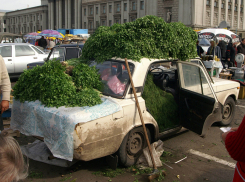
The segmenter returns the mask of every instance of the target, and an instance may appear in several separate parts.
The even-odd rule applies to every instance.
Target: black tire
[[[235,102],[233,98],[229,97],[228,97],[224,105],[222,116],[222,121],[219,123],[224,126],[229,125],[232,121],[235,115]]]
[[[131,130],[125,137],[118,151],[118,155],[119,163],[124,166],[127,167],[134,165],[137,161],[139,157],[142,153],[144,148],[147,147],[147,143],[143,128],[144,127],[139,127]],[[151,137],[150,132],[148,128],[146,128],[148,135],[150,143],[151,141]]]

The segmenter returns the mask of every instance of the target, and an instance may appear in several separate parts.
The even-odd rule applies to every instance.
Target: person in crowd
[[[226,54],[226,62],[228,65],[228,67],[233,67],[235,63],[235,59],[236,51],[234,47],[233,46],[232,42],[230,42],[227,47]]]
[[[43,36],[39,39],[38,44],[39,46],[44,48],[45,50],[47,46],[48,45],[46,39],[45,41],[44,36]]]
[[[242,38],[242,40],[239,46],[237,47],[238,53],[241,53],[245,55],[245,38]]]
[[[55,41],[54,43],[53,39],[50,39],[49,44],[49,49],[52,49],[55,45]]]
[[[35,42],[35,46],[39,46],[38,43],[38,38]]]
[[[219,61],[222,61],[223,66],[226,61],[226,42],[222,40],[220,40],[217,46],[219,46],[221,51],[221,60]]]
[[[0,56],[0,87],[2,96],[2,100],[0,104],[0,108],[1,112],[2,113],[8,109],[9,107],[10,95],[11,89],[11,85],[10,80],[6,66],[4,61],[1,55]]]
[[[58,38],[56,45],[60,45],[60,40]]]
[[[244,117],[239,127],[235,128],[233,128],[229,131],[222,134],[222,138],[225,143],[226,148],[232,158],[237,161],[237,162],[234,175],[233,182],[244,182],[245,180],[245,137],[245,117]]]
[[[28,166],[24,161],[24,160],[20,147],[18,143],[13,137],[9,136],[7,131],[2,131],[0,134],[0,181],[3,182],[16,182],[25,179],[28,175]]]
[[[200,45],[199,47],[199,42],[198,40],[196,44],[197,48],[197,53],[200,58],[202,56],[200,55],[204,53],[204,51]]]
[[[216,56],[221,60],[222,60],[220,47],[219,46],[215,46],[216,44],[214,40],[212,38],[210,41],[211,46],[208,48],[207,55],[213,55],[214,57],[214,52]],[[214,51],[215,48],[215,53]]]

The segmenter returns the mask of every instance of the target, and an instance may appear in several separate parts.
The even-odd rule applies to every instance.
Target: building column
[[[55,16],[56,20],[56,28],[55,26],[56,30],[58,30],[60,26],[59,23],[59,18],[60,20],[59,14],[60,10],[59,5],[59,0],[56,0],[56,7],[55,5],[56,12],[56,16],[55,14],[56,18]]]
[[[223,0],[219,0],[218,3],[218,26],[220,24],[221,20],[221,1]]]
[[[203,0],[203,14],[202,12],[203,19],[202,17],[203,21],[202,19],[203,22],[202,25],[205,26],[206,26],[206,0]]]
[[[226,0],[225,3],[225,21],[228,22],[228,0]]]
[[[62,27],[62,0],[60,0],[58,1],[58,5],[59,9],[58,7],[59,11],[58,13],[59,19],[59,21],[58,26],[59,24],[58,28],[61,29]]]
[[[211,22],[210,20],[211,24],[210,22],[212,28],[213,24],[214,14],[214,0],[211,0],[211,10],[210,14]]]
[[[68,1],[70,0],[65,0],[65,28],[68,28]]]
[[[244,5],[245,1],[245,0],[243,0],[243,29],[245,29],[245,10],[244,12],[245,9],[244,7],[245,3]]]
[[[54,2],[51,2],[51,6],[50,11],[51,16],[50,23],[51,21],[50,29],[54,29]]]
[[[240,8],[241,2],[238,2],[238,8],[237,21],[237,29],[239,29],[240,25],[240,19],[241,21],[240,14]],[[240,0],[242,1],[244,0]]]
[[[77,28],[80,29],[82,28],[82,19],[81,21],[82,11],[81,7],[82,5],[82,1],[80,0],[78,0],[77,9],[77,18],[78,16],[77,21]]]
[[[235,1],[233,0],[232,3],[231,11],[232,9],[231,14],[232,14],[231,19],[231,28],[234,28],[234,13]]]
[[[66,28],[71,29],[71,0],[68,0],[68,7],[67,5],[68,13],[68,17],[67,15],[68,21],[68,27]]]
[[[50,20],[48,24],[48,29],[51,29],[51,2],[48,2],[48,19]]]

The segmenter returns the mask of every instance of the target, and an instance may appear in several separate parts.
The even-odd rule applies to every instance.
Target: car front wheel
[[[120,147],[118,152],[119,160],[120,164],[126,167],[128,167],[134,165],[143,151],[142,151],[146,146],[147,148],[147,143],[143,128],[144,127],[139,127],[131,130],[125,137]],[[149,140],[150,142],[151,140],[150,132],[148,128],[146,128],[148,134]]]
[[[235,115],[235,102],[233,98],[229,97],[228,97],[224,105],[223,109],[222,118],[222,122],[221,120],[220,124],[226,126],[224,125],[229,125],[232,121]]]

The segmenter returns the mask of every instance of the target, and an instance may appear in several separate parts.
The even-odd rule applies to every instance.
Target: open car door
[[[215,122],[222,120],[221,104],[219,103],[211,85],[210,81],[208,77],[207,72],[202,66],[194,63],[179,61],[178,64],[178,71],[180,83],[179,96],[179,107],[180,121],[182,126],[202,136],[204,136],[208,128]]]

